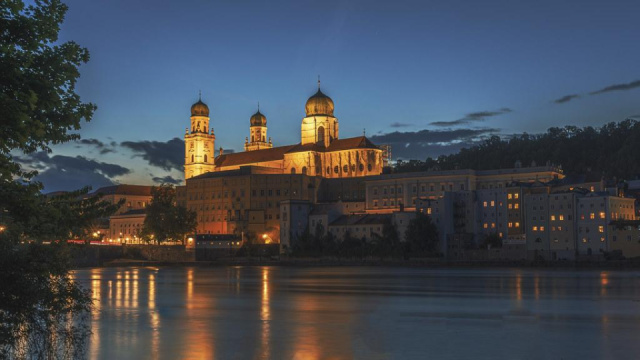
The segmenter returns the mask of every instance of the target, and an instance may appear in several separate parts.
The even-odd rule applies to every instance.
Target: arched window
[[[263,134],[262,138],[262,142],[265,142],[265,137]]]
[[[255,138],[253,134],[251,137],[251,142],[254,142],[255,140]]]
[[[291,174],[296,174],[296,169],[295,168],[291,168]]]
[[[320,126],[317,131],[317,142],[324,141],[325,131],[324,127]]]
[[[302,167],[302,174],[305,174],[306,176],[307,172],[307,167]]]
[[[191,158],[191,162],[194,162],[194,156],[192,153]]]
[[[204,157],[204,162],[206,163],[208,160],[207,154],[205,154]]]

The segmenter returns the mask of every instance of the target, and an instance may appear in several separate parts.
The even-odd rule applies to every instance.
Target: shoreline
[[[491,262],[487,261],[473,262],[452,262],[430,259],[400,260],[396,261],[392,260],[379,260],[315,259],[257,259],[253,259],[204,261],[155,261],[124,259],[116,259],[94,266],[84,266],[74,267],[74,270],[94,268],[137,267],[216,267],[239,266],[271,266],[294,267],[395,267],[437,269],[505,268],[538,269],[557,270],[640,270],[640,261],[632,260],[621,260],[601,262],[551,262],[545,263],[523,262]]]

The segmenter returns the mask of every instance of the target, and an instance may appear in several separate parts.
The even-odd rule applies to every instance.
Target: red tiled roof
[[[94,194],[100,193],[104,195],[128,195],[147,196],[151,196],[151,190],[152,186],[136,185],[114,185],[100,188],[93,193]]]
[[[219,155],[215,160],[215,167],[221,167],[234,166],[246,164],[250,164],[280,160],[284,159],[284,154],[296,146],[297,145],[287,145],[289,146],[284,146],[268,149],[249,151]]]

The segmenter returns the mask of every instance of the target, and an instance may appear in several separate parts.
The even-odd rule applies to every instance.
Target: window
[[[488,227],[488,223],[484,223],[483,225],[484,229],[487,229]]]
[[[564,220],[564,215],[559,215],[559,220],[562,221]]]
[[[334,173],[338,174],[339,172],[339,166],[336,165],[334,168]]]
[[[512,194],[508,194],[508,198],[509,200],[512,199]]]
[[[544,231],[544,226],[540,226],[540,231]]]
[[[372,165],[370,164],[368,164],[368,171],[372,171]]]
[[[514,199],[518,199],[519,198],[519,194],[517,193],[514,194]]]
[[[590,213],[590,219],[595,219],[595,213]]]
[[[538,227],[537,226],[533,226],[532,229],[532,231],[537,231],[538,229]]]
[[[555,215],[551,215],[550,218],[551,221],[555,221],[556,219]]]
[[[431,215],[432,213],[432,208],[428,207],[430,208],[427,208],[427,214]]]
[[[495,201],[492,200],[490,204],[491,207],[494,207],[495,205]]]
[[[487,207],[487,201],[484,201],[483,203],[483,207]]]
[[[508,228],[512,228],[513,227],[513,223],[511,222],[508,223]]]
[[[349,172],[349,168],[348,165],[344,165],[343,167],[343,171],[344,173],[348,173]]]
[[[517,203],[514,204],[514,209],[519,209],[519,204]]]
[[[605,219],[605,215],[606,216],[605,212],[601,212],[599,213],[600,219]]]
[[[520,223],[519,222],[515,222],[515,227],[518,228],[520,227]]]
[[[600,225],[598,228],[598,229],[600,233],[604,233],[604,226]]]

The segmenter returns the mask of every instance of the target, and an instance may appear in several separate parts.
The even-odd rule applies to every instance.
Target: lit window
[[[605,219],[606,214],[604,213],[606,212],[600,212],[599,214],[601,219]]]
[[[487,207],[487,203],[485,200],[483,203],[483,207]]]
[[[605,240],[605,237],[601,237],[600,240],[602,242],[606,241]]]
[[[519,208],[519,204],[517,202],[515,205],[514,203],[514,208],[517,209]]]
[[[604,233],[604,226],[600,225],[598,228],[600,233]]]
[[[501,238],[503,237],[503,233],[501,231],[499,234],[500,239]]]
[[[491,223],[491,228],[494,229],[495,229],[496,225],[495,227],[496,224],[495,223]]]
[[[512,209],[512,204],[509,203],[508,205],[508,209]]]
[[[488,223],[484,223],[483,225],[484,229],[487,229],[488,227]]]
[[[533,226],[532,229],[532,231],[537,231],[538,229],[538,227],[537,226]]]
[[[508,194],[508,199],[512,199],[512,194]]]
[[[508,228],[512,228],[513,227],[513,223],[511,222],[508,223]]]
[[[564,220],[564,215],[559,215],[559,220],[562,221]]]
[[[495,205],[495,201],[492,200],[490,206],[494,207]]]
[[[555,221],[556,219],[555,215],[551,215],[550,219],[551,221]]]
[[[590,213],[590,219],[595,219],[595,213]]]
[[[582,237],[582,242],[585,243],[589,242],[588,241],[586,237],[584,237],[583,239]]]
[[[515,222],[515,227],[518,228],[520,227],[520,223],[519,222]]]
[[[544,226],[540,226],[540,231],[544,231]]]
[[[514,194],[514,199],[518,199],[519,198],[519,194],[517,193]]]

